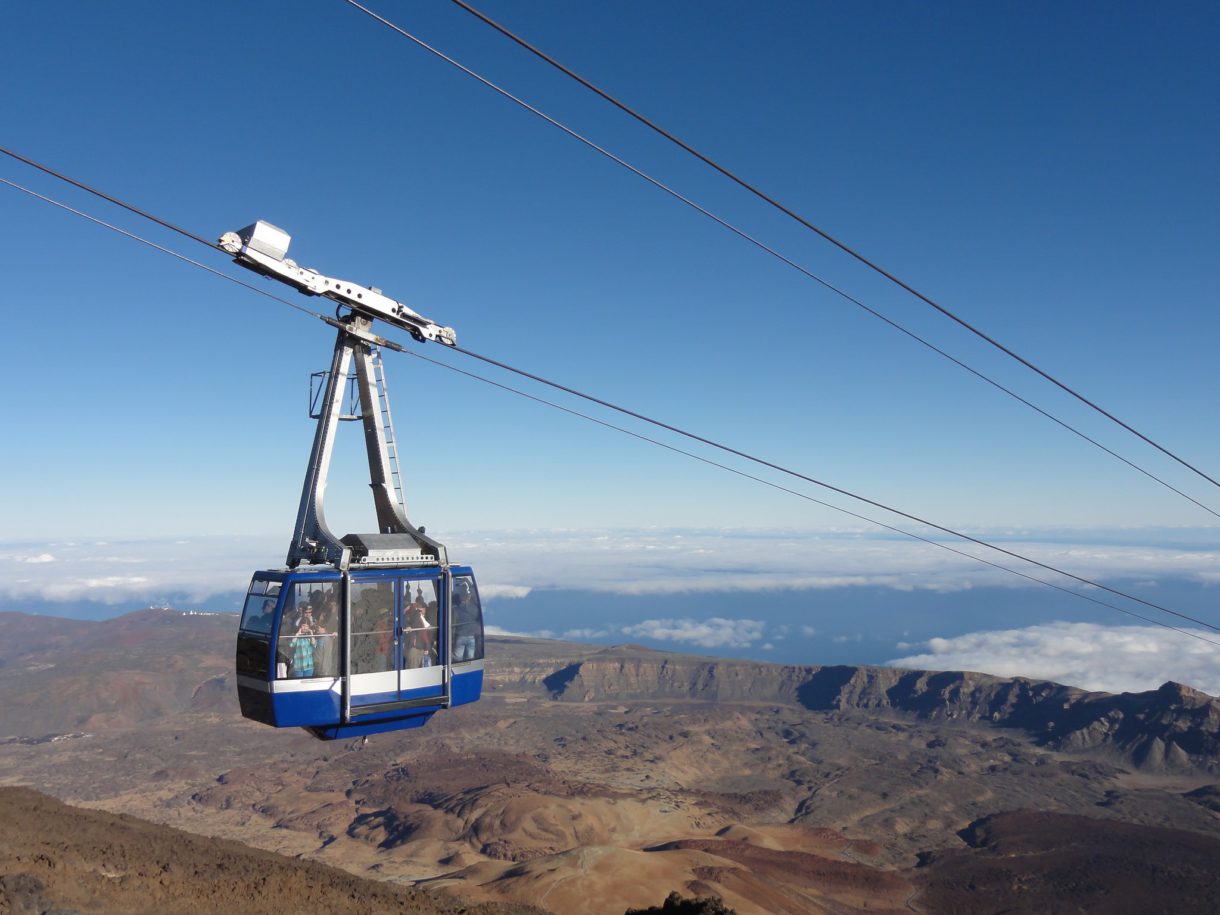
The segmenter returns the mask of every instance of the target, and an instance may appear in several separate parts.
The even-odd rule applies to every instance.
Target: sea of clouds
[[[1073,582],[970,543],[946,542],[955,552],[925,543],[853,530],[802,531],[680,530],[503,531],[454,534],[445,538],[451,560],[476,566],[482,595],[488,599],[522,597],[535,588],[563,588],[633,594],[858,586],[953,591],[983,586],[1027,586],[1031,582],[967,557],[975,555],[1060,585],[1073,586]],[[284,537],[239,536],[117,541],[80,539],[0,544],[0,597],[116,601],[174,592],[198,597],[244,589],[253,569],[281,566],[287,543]],[[1077,533],[980,533],[1007,549],[1092,580],[1173,578],[1220,584],[1220,531],[1191,531],[1147,533],[1142,543],[1138,532]]]
[[[1091,623],[1056,622],[1024,628],[971,633],[952,638],[937,638],[918,646],[899,646],[924,650],[889,661],[892,666],[915,669],[980,671],[996,675],[1045,679],[1086,689],[1116,693],[1152,690],[1170,679],[1220,697],[1220,638],[1216,633],[1193,627],[1174,632],[1160,627],[1129,625],[1108,626]]]
[[[485,602],[498,611],[542,588],[635,596],[867,587],[893,591],[954,593],[985,588],[1034,588],[1030,582],[964,556],[976,554],[1074,590],[1077,584],[970,544],[953,543],[954,553],[928,544],[852,530],[772,531],[650,529],[630,531],[506,531],[458,533],[445,538],[452,559],[475,566]],[[0,544],[0,607],[21,610],[23,601],[87,601],[103,605],[174,602],[186,609],[226,609],[209,605],[209,598],[244,591],[252,570],[280,566],[286,545],[282,537],[238,535],[139,541],[111,541],[86,538]],[[890,664],[904,667],[975,670],[999,675],[1043,678],[1091,689],[1138,692],[1171,679],[1220,695],[1220,634],[1186,624],[1187,634],[1152,625],[1127,625],[1117,619],[1114,625],[1062,622],[953,634],[914,645],[895,640]],[[1220,551],[1215,530],[1176,531],[1034,532],[979,532],[1005,548],[1098,582],[1123,581],[1124,591],[1170,579],[1206,586],[1220,584]],[[537,629],[525,634],[585,641],[643,641],[676,648],[753,651],[763,658],[779,644],[816,635],[813,626],[796,626],[751,614],[689,614],[628,620],[600,619],[596,625]]]

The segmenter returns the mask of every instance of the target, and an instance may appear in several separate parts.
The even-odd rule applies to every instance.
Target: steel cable
[[[562,64],[552,57],[462,0],[451,0],[457,5],[655,132],[697,158],[750,193],[818,235],[853,258],[1070,395],[1217,487],[1219,482],[1019,354],[821,228],[688,144]],[[352,0],[344,0],[354,6],[360,6]]]
[[[842,488],[681,428],[534,374],[464,348],[457,345],[457,351],[488,364],[636,419],[784,474],[807,482],[948,534],[1067,577],[1087,586],[1094,587],[1219,632],[1218,626],[1053,566],[957,530],[947,527]]]

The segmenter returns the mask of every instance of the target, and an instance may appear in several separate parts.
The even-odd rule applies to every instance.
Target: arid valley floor
[[[787,667],[677,655],[628,646],[610,648],[518,639],[488,639],[488,684],[481,703],[443,713],[422,729],[355,742],[322,743],[300,731],[279,731],[244,721],[238,714],[232,674],[233,618],[150,610],[99,623],[0,613],[0,786],[27,786],[99,816],[120,813],[148,822],[71,821],[72,811],[25,792],[1,791],[0,910],[163,911],[240,907],[246,911],[344,910],[336,900],[366,900],[360,911],[453,911],[484,903],[488,910],[611,913],[660,904],[669,892],[720,897],[738,912],[1220,912],[1220,701],[1175,684],[1139,696],[1094,694],[1052,684],[957,673],[932,674],[864,667]],[[157,824],[251,847],[143,832],[146,857],[90,842]],[[91,876],[85,897],[62,897],[66,868]],[[156,852],[189,840],[189,849],[150,872]],[[124,884],[144,894],[120,903]],[[211,849],[229,864],[204,863]],[[379,881],[346,885],[347,875]],[[224,879],[184,879],[222,871]]]

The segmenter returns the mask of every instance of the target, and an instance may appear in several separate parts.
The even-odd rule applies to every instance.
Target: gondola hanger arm
[[[303,268],[286,256],[291,239],[288,233],[269,223],[261,220],[236,232],[227,232],[219,240],[219,247],[233,256],[236,263],[268,277],[282,281],[307,294],[327,297],[373,320],[380,320],[407,331],[418,341],[428,340],[456,347],[456,333],[453,328],[441,325],[421,315],[402,303],[382,294],[380,289],[325,275],[312,268]]]

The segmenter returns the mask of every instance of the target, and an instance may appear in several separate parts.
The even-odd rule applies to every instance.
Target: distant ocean
[[[534,590],[526,598],[492,600],[486,608],[486,623],[514,632],[552,631],[558,636],[576,629],[615,629],[604,637],[573,639],[611,644],[629,642],[688,653],[756,659],[791,664],[875,664],[918,652],[919,645],[934,637],[948,638],[986,630],[1017,629],[1051,621],[1088,622],[1110,626],[1147,624],[1128,615],[1046,587],[979,587],[960,591],[900,590],[872,585],[816,589],[629,595],[573,590]],[[704,647],[692,642],[664,641],[622,633],[620,628],[658,619],[704,621],[714,618],[763,620],[762,635],[745,646]],[[1146,599],[1206,620],[1220,619],[1220,586],[1204,586],[1192,581],[1163,579],[1157,582],[1105,582]],[[1088,596],[1126,607],[1143,616],[1175,624],[1182,621],[1095,589],[1087,589]]]

